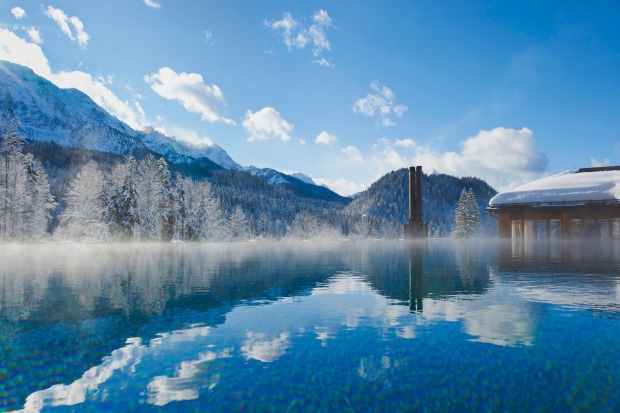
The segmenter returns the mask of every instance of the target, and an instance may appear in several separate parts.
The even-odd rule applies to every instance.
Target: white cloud
[[[177,73],[169,67],[163,67],[156,73],[144,76],[144,80],[151,86],[152,90],[165,99],[179,101],[184,108],[191,112],[200,114],[203,121],[212,122],[220,121],[232,125],[236,124],[233,120],[221,117],[218,113],[218,106],[225,106],[226,104],[222,92],[218,86],[214,84],[209,85],[204,83],[203,77],[199,74],[193,73]]]
[[[25,10],[22,8],[18,6],[11,9],[11,12],[15,18],[19,20],[27,16]]]
[[[333,67],[333,64],[329,62],[329,61],[322,57],[322,58],[314,60],[313,63],[320,65],[318,66],[329,67]]]
[[[315,57],[319,57],[324,50],[330,51],[330,44],[327,38],[326,30],[332,27],[332,20],[326,11],[321,9],[316,12],[312,17],[313,23],[308,30],[313,46],[313,53]]]
[[[264,333],[260,333],[246,332],[246,339],[241,349],[246,359],[253,359],[265,362],[272,362],[284,355],[286,350],[290,345],[290,335],[288,332],[280,333],[278,337],[273,337],[272,339],[268,339]]]
[[[336,142],[337,140],[336,136],[332,135],[325,131],[323,131],[316,136],[315,143],[318,144],[328,144]]]
[[[600,161],[592,157],[590,158],[591,166],[594,167],[601,167],[608,166],[610,165],[610,161],[609,158],[605,158],[604,160]]]
[[[189,129],[174,125],[170,125],[165,127],[157,127],[158,131],[167,136],[173,137],[178,140],[186,142],[194,146],[199,147],[212,146],[213,142],[210,138],[206,136],[202,136],[195,131]]]
[[[485,180],[498,190],[506,189],[546,175],[548,160],[545,154],[538,152],[532,132],[526,128],[519,130],[500,127],[489,131],[482,130],[476,135],[465,140],[462,144],[461,152],[439,152],[429,147],[408,140],[405,146],[403,141],[392,142],[384,139],[374,146],[371,160],[378,177],[391,170],[414,165],[421,165],[428,172],[433,170],[457,176],[474,176]]]
[[[77,16],[68,17],[63,10],[55,8],[49,5],[45,11],[46,16],[55,21],[63,33],[69,37],[73,41],[77,41],[79,45],[83,47],[87,46],[90,36],[84,29],[84,26],[81,20]],[[69,24],[74,27],[72,30]]]
[[[394,94],[391,89],[385,86],[381,86],[379,82],[373,81],[370,85],[373,92],[355,102],[353,110],[356,113],[360,113],[366,116],[372,117],[379,116],[382,126],[394,126],[393,117],[400,118],[408,108],[404,105],[396,105]]]
[[[545,171],[548,161],[545,155],[535,150],[535,143],[532,132],[526,128],[519,130],[499,127],[489,131],[480,131],[477,135],[466,140],[463,145],[462,155],[467,159],[476,160],[484,167],[492,170],[514,172],[540,173]]]
[[[400,140],[396,140],[395,143],[396,146],[409,147],[415,147],[415,141],[411,139],[404,139]]]
[[[327,67],[332,67],[331,63],[322,56],[323,52],[330,50],[330,43],[327,36],[327,32],[333,25],[332,20],[327,11],[320,9],[311,16],[312,23],[307,29],[304,24],[294,19],[290,12],[284,12],[281,20],[271,21],[264,21],[265,26],[275,31],[280,32],[283,42],[287,47],[289,51],[296,49],[304,49],[306,46],[311,45],[313,54],[316,59],[312,62]]]
[[[74,28],[75,28],[77,41],[82,46],[86,46],[91,36],[84,30],[84,26],[82,22],[78,17],[72,16],[70,19],[70,21]]]
[[[358,148],[352,145],[346,147],[341,150],[347,157],[355,162],[356,162],[360,163],[364,161],[363,157],[361,153]]]
[[[150,8],[159,9],[161,8],[161,4],[158,2],[154,0],[144,0],[144,4],[148,7]]]
[[[3,44],[0,48],[0,60],[4,60],[31,68],[34,72],[41,76],[51,80],[51,70],[47,59],[43,53],[41,47],[37,44],[28,42],[14,34],[13,32],[7,29],[0,28],[0,44]]]
[[[333,191],[343,196],[348,196],[360,192],[364,190],[368,187],[368,184],[349,181],[343,178],[333,180],[321,178],[313,178],[316,184],[320,185],[324,185],[328,187]]]
[[[231,358],[231,349],[227,348],[219,354],[211,351],[207,351],[199,354],[197,358],[193,360],[183,361],[177,366],[173,377],[163,376],[155,376],[147,386],[148,392],[148,397],[147,402],[158,406],[164,406],[172,402],[194,400],[200,396],[200,390],[206,388],[213,388],[219,382],[220,376],[219,372],[213,368],[212,362],[218,359],[227,358]]]
[[[47,79],[61,88],[75,88],[84,92],[107,111],[135,129],[140,129],[146,123],[144,112],[138,102],[129,102],[120,100],[101,80],[94,79],[90,74],[80,71],[53,73],[47,59],[39,45],[27,41],[19,37],[9,30],[0,28],[0,60],[4,60],[31,68],[35,73]]]
[[[280,139],[283,141],[291,140],[290,133],[294,127],[283,119],[278,111],[270,107],[266,107],[254,113],[249,110],[247,111],[243,125],[250,135],[248,139],[250,141],[272,139],[270,138]]]
[[[203,37],[205,44],[210,45],[214,43],[213,39],[213,35],[211,31],[207,30],[206,29],[203,33]]]
[[[299,24],[292,16],[290,12],[284,12],[281,20],[273,21],[264,21],[264,24],[271,29],[275,31],[281,31],[282,38],[284,43],[290,51],[294,48],[298,48],[300,49],[304,48],[307,43],[307,39],[303,36],[297,36],[295,32]]]
[[[92,98],[96,103],[115,116],[136,130],[143,127],[146,122],[146,117],[141,105],[137,102],[129,102],[123,101],[119,98],[106,86],[105,79],[101,78],[97,79],[93,78],[90,74],[80,71],[74,71],[70,72],[59,72],[51,76],[51,81],[61,88],[76,88],[82,91]]]
[[[30,38],[34,43],[41,44],[43,43],[39,30],[33,27],[32,27],[27,30],[27,33]]]

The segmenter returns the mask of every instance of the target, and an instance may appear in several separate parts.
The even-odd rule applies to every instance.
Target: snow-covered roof
[[[620,168],[588,168],[577,171],[567,171],[535,181],[526,184],[512,190],[502,192],[493,197],[489,202],[490,207],[530,204],[540,205],[549,204],[581,204],[593,202],[620,202]]]

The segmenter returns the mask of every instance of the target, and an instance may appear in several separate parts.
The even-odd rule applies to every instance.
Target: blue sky
[[[254,1],[164,0],[48,1],[0,1],[0,58],[29,66],[61,87],[77,87],[136,130],[149,125],[177,138],[196,143],[218,143],[240,164],[274,168],[287,172],[302,172],[344,194],[360,191],[391,170],[410,165],[460,176],[479,176],[500,190],[552,173],[591,165],[620,164],[620,3],[613,1],[584,2],[558,1],[479,2],[475,1]]]

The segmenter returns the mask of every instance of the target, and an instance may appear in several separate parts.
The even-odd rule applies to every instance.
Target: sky
[[[150,127],[195,145],[218,144],[240,165],[273,168],[287,173],[302,172],[344,196],[361,191],[387,172],[408,166],[421,165],[425,171],[483,178],[499,191],[551,174],[582,167],[620,164],[620,1],[483,1],[343,0],[335,1],[217,0],[0,0],[0,59],[23,64],[62,88],[76,87],[135,130]]]

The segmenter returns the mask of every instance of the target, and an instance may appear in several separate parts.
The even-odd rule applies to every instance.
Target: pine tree
[[[155,240],[170,241],[174,233],[174,198],[172,193],[170,173],[167,166],[166,161],[162,158],[157,159],[151,155],[147,155],[138,165],[138,183],[136,186],[138,198],[138,205],[140,224],[140,238],[144,240]]]
[[[454,216],[454,223],[452,233],[452,238],[462,239],[466,239],[478,237],[481,232],[480,214],[476,199],[472,189],[466,191],[463,187]]]
[[[157,220],[160,231],[160,239],[163,241],[171,241],[174,234],[174,199],[171,188],[171,176],[165,159],[163,157],[158,159],[156,164],[157,168],[157,175],[158,183],[156,195],[156,200]]]
[[[0,218],[0,236],[7,239],[13,238],[16,234],[17,217],[20,204],[25,201],[22,199],[25,182],[22,148],[24,141],[22,136],[17,131],[18,125],[18,121],[6,114],[0,123]]]
[[[137,165],[135,160],[132,155],[127,155],[124,162],[116,164],[109,175],[109,181],[107,195],[108,223],[112,234],[116,239],[127,240],[134,238],[134,233],[139,225],[138,196],[136,179],[137,175]]]
[[[468,231],[471,237],[479,237],[482,232],[481,220],[480,213],[476,198],[472,188],[470,188],[468,194],[467,214],[468,220]]]
[[[141,240],[155,240],[159,239],[159,233],[157,224],[156,203],[157,181],[157,174],[156,159],[153,155],[148,155],[138,163],[138,175],[136,188],[138,198],[139,236]]]
[[[59,236],[82,241],[106,241],[110,239],[109,228],[105,221],[106,210],[104,178],[95,161],[88,161],[80,170],[70,185],[66,197],[67,207],[60,216]]]
[[[19,125],[17,120],[6,115],[0,122],[0,237],[5,239],[20,240],[37,240],[45,236],[50,218],[50,212],[56,205],[51,195],[48,177],[40,162],[31,154],[24,154],[22,150],[24,139],[17,129]]]
[[[248,238],[249,228],[248,221],[246,216],[241,207],[238,204],[233,211],[229,219],[230,237],[233,240],[240,240]]]
[[[21,211],[21,217],[23,233],[21,238],[31,240],[41,240],[47,233],[49,223],[51,219],[51,212],[57,205],[51,193],[48,176],[41,163],[31,154],[27,154],[23,157],[26,175],[25,196],[26,202]]]

